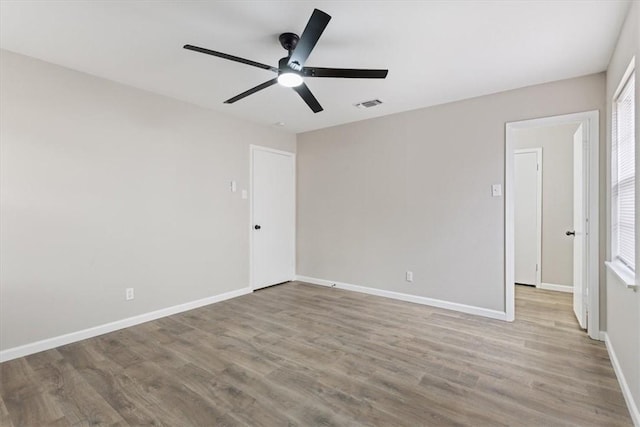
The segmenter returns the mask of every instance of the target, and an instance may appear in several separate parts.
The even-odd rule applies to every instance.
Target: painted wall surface
[[[632,408],[636,423],[640,424],[640,376],[640,291],[625,288],[616,275],[608,272],[606,285],[607,293],[607,319],[606,330],[635,404],[635,414]],[[635,99],[636,111],[635,129],[636,133],[636,266],[640,260],[640,202],[640,178],[638,174],[640,170],[640,141],[639,137],[640,125],[640,84],[638,84],[638,66],[640,59],[640,3],[633,2],[618,41],[607,72],[606,90],[607,112],[607,171],[607,190],[610,184],[611,134],[611,106],[617,89],[630,62],[635,54],[636,68],[636,95]],[[607,260],[611,257],[609,246],[611,237],[610,228],[610,210],[607,210],[607,247],[608,251]]]
[[[504,184],[505,164],[505,126],[507,122],[592,110],[604,111],[605,75],[601,73],[481,97],[306,133],[298,134],[298,184],[297,273],[301,275],[438,299],[501,311],[505,310],[504,255],[504,197],[491,197],[491,184]],[[414,271],[414,282],[405,281],[406,270]]]
[[[536,128],[514,130],[515,141],[513,149],[533,148],[542,147],[542,153],[542,248],[541,279],[543,283],[573,286],[573,241],[571,237],[565,235],[566,230],[573,230],[573,136],[579,124],[569,124]]]
[[[0,349],[5,349],[249,286],[249,206],[239,190],[249,186],[249,144],[263,145],[295,152],[295,136],[227,117],[208,110],[5,51],[0,52],[0,145],[1,152],[0,199]],[[135,288],[135,300],[125,302],[125,291],[129,287]],[[238,193],[229,192],[230,180],[237,180]]]

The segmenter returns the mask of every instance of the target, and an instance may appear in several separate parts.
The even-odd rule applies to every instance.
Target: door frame
[[[516,149],[512,152],[515,154],[535,153],[537,158],[537,170],[536,176],[537,184],[536,205],[536,276],[535,288],[540,288],[542,281],[541,282],[542,260],[542,193],[543,189],[542,184],[543,162],[543,151],[542,147]],[[514,240],[515,238],[515,227],[514,229]],[[514,255],[515,253],[515,245],[514,247]],[[515,269],[514,271],[514,278],[515,276]]]
[[[262,151],[291,157],[293,164],[293,222],[292,226],[293,228],[292,275],[291,280],[295,280],[296,268],[296,257],[297,245],[296,247],[297,238],[296,234],[297,228],[296,224],[297,220],[296,212],[297,202],[297,172],[296,153],[287,151],[280,150],[258,145],[250,144],[249,149],[250,149],[249,194],[249,253],[249,286],[252,291],[256,290],[253,276],[254,257],[253,234],[254,216],[254,187],[253,183],[254,159],[254,151]]]
[[[587,332],[592,339],[600,340],[599,321],[599,148],[600,144],[599,127],[599,110],[582,112],[506,123],[505,166],[505,309],[507,321],[513,321],[515,317],[514,251],[514,193],[513,189],[514,175],[514,149],[515,139],[514,130],[521,129],[581,122],[584,130],[583,138],[585,142],[584,183],[586,187],[585,196],[586,211],[584,229],[588,236],[585,240],[585,248],[584,257],[586,290],[588,294],[587,301],[588,318],[587,323]]]

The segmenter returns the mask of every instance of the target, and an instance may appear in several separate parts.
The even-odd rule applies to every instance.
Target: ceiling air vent
[[[382,104],[382,101],[378,99],[372,99],[374,100],[365,101],[354,105],[357,107],[360,108],[369,108],[374,107],[378,105]]]

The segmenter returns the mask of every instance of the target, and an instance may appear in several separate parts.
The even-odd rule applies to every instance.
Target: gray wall
[[[237,180],[239,189],[249,187],[249,143],[295,151],[295,136],[230,118],[211,111],[8,52],[0,52],[1,231],[0,255],[0,350],[249,286],[248,261],[248,201],[229,191],[229,180]],[[126,287],[135,287],[136,300],[125,302]]]
[[[298,184],[297,273],[301,275],[410,294],[503,311],[505,307],[504,260],[504,198],[490,196],[491,184],[504,184],[505,162],[505,122],[591,110],[604,111],[605,75],[601,73],[491,95],[301,134],[298,135]],[[405,270],[414,271],[414,283],[404,282]]]
[[[534,128],[520,129],[514,130],[515,141],[514,149],[542,147],[542,153],[542,249],[541,278],[543,283],[573,286],[573,241],[571,237],[566,236],[565,232],[573,228],[573,136],[579,124],[569,124]]]
[[[640,409],[640,291],[635,291],[625,288],[616,275],[608,273],[606,282],[607,296],[607,332],[612,348],[615,353],[636,405]],[[640,265],[640,225],[640,175],[640,142],[638,138],[640,130],[640,86],[639,82],[640,48],[640,3],[634,2],[626,20],[607,71],[607,87],[606,91],[607,109],[607,160],[611,157],[611,105],[616,90],[633,56],[636,56],[636,119],[635,123],[636,137],[636,265]],[[609,227],[607,227],[607,248],[609,248],[610,236]],[[607,210],[607,223],[610,224],[610,211]],[[609,188],[610,182],[608,172],[607,177],[607,188]],[[610,250],[607,257],[610,258]],[[635,421],[640,422],[640,418]],[[638,279],[636,275],[636,284]]]

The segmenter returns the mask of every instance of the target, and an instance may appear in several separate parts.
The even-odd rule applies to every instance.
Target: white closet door
[[[282,153],[253,146],[252,153],[252,282],[253,289],[257,289],[294,279],[295,245],[295,159],[293,153]]]
[[[514,169],[515,179],[515,283],[539,286],[539,273],[540,234],[540,216],[541,186],[538,152],[534,150],[516,150],[515,155],[515,165]]]

